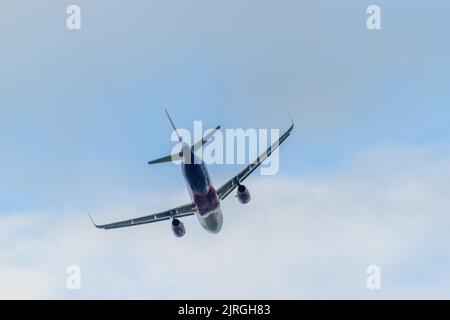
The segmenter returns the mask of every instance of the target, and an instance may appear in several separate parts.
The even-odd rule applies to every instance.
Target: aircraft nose
[[[199,219],[201,224],[208,232],[212,234],[216,234],[220,232],[222,228],[223,224],[223,216],[220,209],[217,210],[212,212],[211,212],[207,218],[205,218],[199,217]]]

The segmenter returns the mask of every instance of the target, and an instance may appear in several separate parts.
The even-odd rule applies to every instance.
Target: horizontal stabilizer
[[[194,151],[194,152],[200,149],[200,147],[201,147],[208,142],[215,133],[220,129],[220,125],[218,126],[212,130],[207,134],[200,140],[193,145],[192,147]]]
[[[154,164],[163,163],[182,160],[183,158],[183,154],[184,153],[181,152],[167,156],[154,160],[148,162],[149,165]],[[219,125],[208,133],[202,139],[195,143],[192,147],[192,149],[194,152],[198,150],[211,139],[212,136],[220,129],[220,125]]]
[[[180,152],[180,153],[167,156],[154,160],[148,162],[148,164],[155,164],[169,162],[180,160],[182,159],[182,152]]]

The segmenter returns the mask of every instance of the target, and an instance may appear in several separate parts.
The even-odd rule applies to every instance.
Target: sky
[[[203,299],[208,298],[315,299],[449,298],[450,253],[447,247],[450,205],[448,187],[450,176],[449,128],[450,74],[448,34],[450,5],[448,1],[335,1],[211,1],[201,0],[179,1],[90,1],[4,1],[0,15],[0,298],[73,299]],[[240,205],[232,196],[223,201],[224,227],[220,235],[207,234],[193,217],[184,219],[188,232],[184,239],[174,239],[168,222],[106,232],[93,228],[85,213],[88,209],[98,222],[109,222],[165,210],[190,201],[178,165],[147,166],[147,161],[167,155],[174,146],[164,108],[169,110],[177,126],[191,130],[195,120],[203,120],[203,127],[288,129],[290,123],[287,108],[295,121],[295,129],[280,149],[280,170],[276,176],[262,176],[257,172],[245,182],[253,197],[248,205]],[[241,170],[244,165],[212,165],[207,167],[216,187]],[[366,8],[373,3],[381,8],[381,30],[366,29]],[[73,3],[81,7],[81,30],[66,29],[67,7]],[[66,268],[70,265],[81,266],[81,290],[68,290]],[[366,268],[376,264],[381,270],[381,290],[368,290]]]

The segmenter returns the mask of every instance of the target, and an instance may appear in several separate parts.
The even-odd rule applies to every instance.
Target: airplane
[[[202,160],[198,158],[195,152],[209,140],[221,127],[218,126],[200,140],[191,146],[184,142],[168,112],[165,110],[166,115],[182,147],[180,153],[167,156],[148,162],[149,165],[181,160],[181,167],[183,176],[192,202],[169,210],[132,219],[126,220],[100,225],[96,224],[89,213],[88,214],[94,226],[100,229],[111,229],[134,226],[162,221],[171,220],[171,228],[175,236],[181,238],[186,234],[186,228],[179,218],[196,215],[202,227],[207,231],[214,234],[219,233],[223,225],[223,217],[220,204],[233,190],[237,188],[236,197],[240,203],[245,204],[251,200],[250,193],[246,186],[241,183],[258,168],[263,161],[268,158],[271,154],[290,134],[294,127],[294,123],[291,116],[291,125],[285,133],[244,169],[216,190],[212,183],[206,167]]]

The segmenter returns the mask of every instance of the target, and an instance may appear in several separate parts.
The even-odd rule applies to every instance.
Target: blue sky
[[[4,49],[2,53],[3,87],[2,143],[6,156],[2,157],[2,167],[7,168],[5,183],[9,186],[3,204],[12,209],[24,209],[55,204],[52,193],[63,185],[87,184],[82,175],[92,176],[103,170],[125,183],[139,188],[149,186],[146,181],[170,174],[174,168],[149,169],[144,160],[165,154],[170,147],[168,124],[163,117],[162,108],[169,108],[179,126],[188,127],[197,119],[210,126],[284,128],[287,124],[281,111],[289,107],[297,122],[296,152],[289,151],[283,165],[291,169],[288,173],[301,176],[312,171],[340,165],[352,153],[364,147],[381,144],[446,145],[448,134],[447,89],[449,66],[446,62],[449,48],[445,39],[447,3],[443,1],[429,5],[380,2],[383,10],[383,30],[370,33],[365,27],[365,2],[356,1],[343,4],[326,1],[313,4],[290,1],[279,3],[268,1],[248,4],[199,1],[187,3],[134,1],[128,5],[117,2],[78,2],[82,9],[82,30],[73,32],[64,28],[66,2],[43,1],[38,4],[19,1],[8,5],[3,21]],[[43,178],[47,186],[36,191]],[[29,195],[24,200],[21,189]]]
[[[295,133],[281,149],[279,180],[286,179],[294,185],[305,183],[315,186],[342,179],[354,188],[366,174],[377,183],[367,182],[367,190],[400,184],[394,168],[408,167],[406,175],[416,174],[415,160],[426,161],[426,167],[447,168],[449,137],[450,66],[448,37],[450,4],[446,1],[423,2],[377,1],[175,1],[49,1],[11,1],[3,6],[0,21],[2,48],[0,52],[0,144],[1,148],[0,215],[8,220],[45,211],[49,219],[84,219],[85,209],[97,209],[102,220],[112,219],[106,210],[134,200],[145,213],[164,208],[164,203],[146,202],[145,197],[169,197],[169,206],[188,199],[178,166],[166,165],[148,167],[145,161],[168,154],[172,147],[170,127],[162,111],[168,107],[178,127],[192,128],[194,120],[203,120],[205,128],[220,124],[225,128],[287,128],[290,120],[284,110],[289,109],[296,121]],[[66,6],[77,3],[82,9],[82,30],[70,31],[65,28]],[[366,27],[366,7],[371,4],[380,5],[382,15],[382,31],[369,31]],[[232,165],[209,168],[218,186],[241,168]],[[415,175],[413,181],[435,190],[436,181],[424,182]],[[26,234],[22,229],[10,229],[18,243]],[[255,183],[270,183],[271,177],[253,177]],[[152,228],[147,227],[147,241],[153,241]],[[428,251],[429,263],[433,267],[436,257]],[[366,218],[370,220],[374,212],[368,209]],[[182,296],[175,286],[172,296]],[[32,233],[45,232],[37,225]],[[280,285],[280,292],[293,290]],[[411,271],[410,282],[417,276]]]

